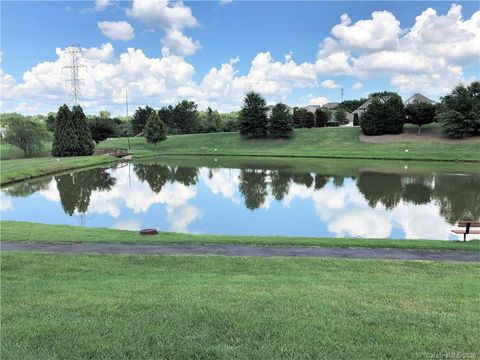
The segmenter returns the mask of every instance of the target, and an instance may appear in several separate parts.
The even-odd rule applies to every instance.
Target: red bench
[[[465,240],[466,242],[466,235],[469,234],[480,234],[480,230],[476,229],[471,229],[476,227],[479,228],[480,226],[480,221],[459,221],[458,223],[458,227],[462,228],[466,228],[464,229],[453,229],[452,232],[456,234],[463,235],[464,242]]]

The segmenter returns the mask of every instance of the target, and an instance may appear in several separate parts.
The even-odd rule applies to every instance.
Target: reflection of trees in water
[[[147,165],[141,164],[134,164],[134,171],[141,182],[147,182],[151,190],[155,193],[159,193],[162,189],[165,184],[172,178],[172,171],[168,166],[159,164],[151,164]]]
[[[11,186],[3,190],[7,195],[14,197],[26,197],[31,195],[36,192],[48,189],[49,184],[53,178],[49,177],[50,178],[45,178],[31,182],[24,182],[17,184]]]
[[[383,204],[387,209],[391,210],[398,204],[401,199],[402,193],[402,187],[401,176],[397,174],[393,174],[370,172],[366,171],[366,172],[361,173],[357,180],[357,188],[364,196],[370,207],[376,207],[379,202]]]
[[[174,171],[172,180],[177,181],[187,186],[195,185],[198,181],[198,177],[199,169],[195,167],[177,167]]]
[[[267,171],[263,170],[247,169],[242,169],[240,173],[240,181],[239,190],[245,198],[245,206],[249,209],[253,210],[259,208],[265,201],[268,194],[267,187]]]
[[[327,183],[329,178],[326,176],[318,174],[315,175],[314,184],[314,188],[315,190],[319,190],[323,188]]]
[[[67,175],[57,176],[55,177],[62,207],[67,214],[72,215],[76,211],[80,213],[85,213],[88,208],[92,191],[109,191],[114,184],[116,180],[109,175],[106,169],[101,168],[100,168],[76,172]]]
[[[460,220],[478,220],[480,217],[480,176],[474,175],[458,176],[445,174],[441,174],[436,177],[435,186],[432,195],[440,207],[440,213],[451,225]]]
[[[283,170],[274,170],[270,172],[271,186],[272,195],[276,200],[280,201],[288,194],[290,185],[291,174]]]
[[[342,176],[334,175],[333,178],[332,182],[335,188],[339,188],[343,187],[344,181],[344,177]]]
[[[296,173],[292,175],[292,179],[295,183],[299,185],[303,185],[309,188],[312,186],[314,180],[312,175],[309,173]]]
[[[357,187],[371,207],[375,207],[380,202],[388,209],[393,209],[400,200],[418,205],[427,204],[434,199],[440,208],[440,213],[451,225],[462,219],[469,219],[476,220],[480,218],[480,175],[451,175],[447,174],[431,175],[405,175],[368,172],[362,172],[358,178]]]
[[[199,169],[195,167],[173,167],[156,163],[154,164],[134,164],[134,170],[138,178],[143,182],[147,182],[152,191],[156,193],[159,193],[167,182],[178,182],[188,186],[195,185],[198,180]]]

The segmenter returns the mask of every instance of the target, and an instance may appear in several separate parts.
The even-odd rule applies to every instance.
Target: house
[[[273,109],[275,105],[267,105],[267,116],[270,117],[272,113]],[[286,108],[289,110],[289,114],[293,114],[293,108],[287,105],[286,104]]]
[[[363,114],[371,103],[371,99],[368,100],[351,113],[352,117],[352,121],[353,121],[353,117],[355,113],[357,113],[359,117]]]

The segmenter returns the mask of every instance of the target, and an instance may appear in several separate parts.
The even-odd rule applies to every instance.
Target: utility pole
[[[78,45],[72,45],[74,46],[69,46],[65,49],[64,54],[68,55],[69,59],[69,65],[62,67],[70,69],[70,79],[66,80],[66,83],[70,83],[70,96],[72,101],[74,105],[78,105],[78,101],[81,94],[81,86],[85,80],[78,77],[80,68],[86,68],[86,65],[80,64],[79,60],[83,53],[81,49]]]
[[[126,109],[126,115],[128,119],[128,89],[125,89],[125,93]],[[131,148],[129,137],[129,132],[127,132],[128,149],[130,150]]]

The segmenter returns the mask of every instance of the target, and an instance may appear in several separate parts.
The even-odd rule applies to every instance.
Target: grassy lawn
[[[344,359],[410,359],[441,358],[446,353],[460,353],[475,359],[480,354],[478,301],[480,268],[478,264],[421,262],[333,260],[321,259],[276,259],[170,256],[37,254],[28,253],[3,253],[2,258],[2,316],[1,341],[2,359],[157,359],[161,358],[232,359],[311,359],[315,358]]]
[[[480,161],[480,140],[461,143],[455,142],[450,143],[430,141],[387,143],[367,143],[359,140],[360,128],[348,128],[332,128],[302,129],[296,130],[292,139],[288,140],[277,140],[269,139],[247,140],[240,137],[238,133],[224,133],[202,134],[169,136],[166,141],[158,144],[156,148],[152,145],[147,143],[144,138],[134,138],[130,141],[134,150],[149,150],[171,155],[216,155],[281,156],[313,157],[354,158],[379,159],[426,160],[441,160]],[[100,144],[101,147],[127,147],[127,139],[110,139]]]
[[[2,221],[0,227],[1,241],[51,243],[70,243],[93,242],[128,243],[163,244],[236,244],[290,246],[294,246],[353,247],[418,249],[480,251],[480,241],[476,240],[466,242],[460,241],[420,240],[365,239],[333,238],[270,237],[248,236],[201,235],[163,232],[153,236],[141,236],[136,231],[119,230],[100,228],[92,228],[58,225],[48,225],[24,222]]]

